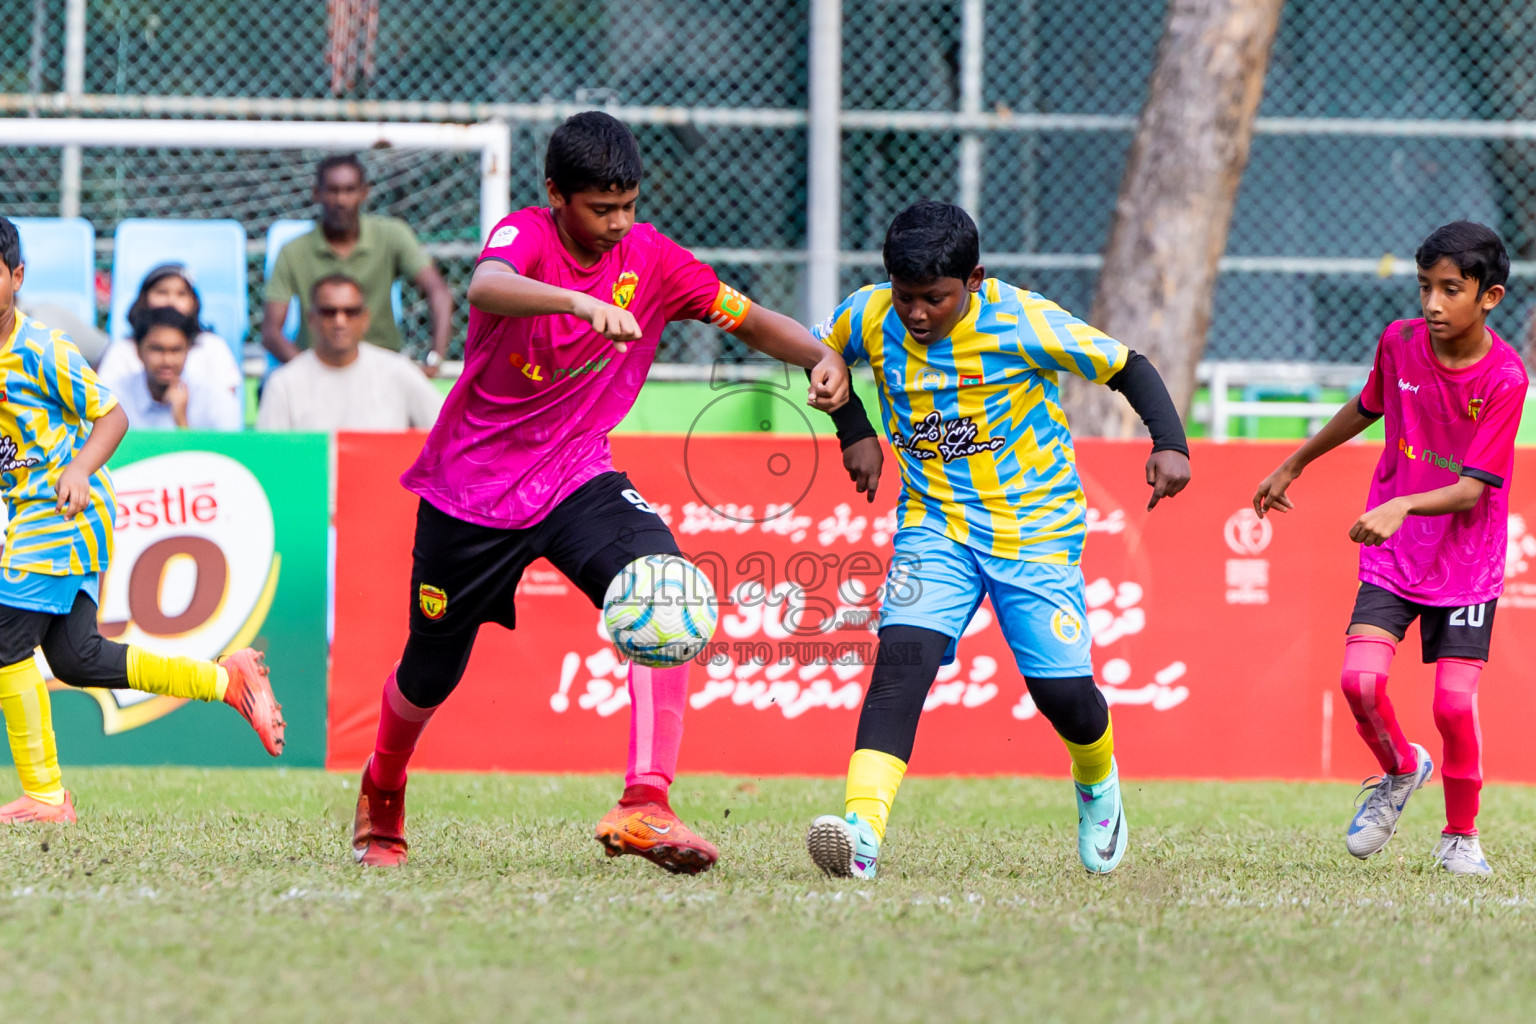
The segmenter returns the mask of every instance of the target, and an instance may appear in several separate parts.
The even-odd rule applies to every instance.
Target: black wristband
[[[848,401],[837,410],[828,414],[832,420],[841,449],[845,451],[853,444],[865,439],[879,435],[871,423],[858,395],[850,386]],[[809,368],[806,372],[808,381],[812,376]]]
[[[871,423],[858,395],[850,388],[849,397],[847,403],[834,412],[830,413],[842,451],[859,441],[877,436],[877,431]]]
[[[1107,386],[1123,395],[1146,426],[1153,442],[1153,452],[1171,450],[1188,456],[1189,450],[1183,424],[1161,377],[1151,362],[1139,353],[1131,351],[1123,368],[1107,381]]]

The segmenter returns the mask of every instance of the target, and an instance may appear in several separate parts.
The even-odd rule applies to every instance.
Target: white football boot
[[[1377,776],[1367,779],[1357,799],[1358,809],[1346,831],[1346,844],[1350,854],[1364,860],[1383,849],[1395,833],[1398,821],[1411,794],[1428,781],[1433,771],[1433,762],[1424,747],[1411,743],[1417,759],[1417,770],[1408,773]]]
[[[1478,836],[1443,833],[1433,852],[1433,856],[1440,866],[1452,874],[1463,875],[1492,875],[1492,870],[1482,852]]]

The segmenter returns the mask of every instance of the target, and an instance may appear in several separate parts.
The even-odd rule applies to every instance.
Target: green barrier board
[[[324,762],[327,648],[328,440],[323,434],[130,433],[110,464],[119,498],[113,560],[103,580],[100,621],[104,635],[160,653],[210,658],[244,645],[263,651],[288,724],[286,750],[279,763],[268,757],[251,728],[231,708],[122,691],[54,689],[54,721],[62,764],[320,765]]]

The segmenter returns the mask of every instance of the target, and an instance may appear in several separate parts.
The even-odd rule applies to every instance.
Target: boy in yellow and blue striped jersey
[[[100,574],[109,567],[116,502],[106,463],[127,431],[127,417],[67,336],[19,313],[14,298],[25,277],[17,228],[0,216],[0,480],[8,516],[0,565],[0,701],[12,755],[22,782],[23,796],[0,808],[0,822],[75,821],[72,797],[63,789],[52,726],[50,699],[33,651],[41,645],[56,676],[69,685],[136,689],[180,698],[229,702],[253,725],[270,754],[281,753],[285,728],[259,653],[246,649],[215,662],[155,655],[139,647],[109,642],[96,629]]]
[[[1153,491],[1149,508],[1182,490],[1189,480],[1188,443],[1166,388],[1149,361],[1038,295],[984,274],[975,222],[957,205],[924,201],[902,210],[887,232],[883,256],[890,283],[869,286],[852,295],[814,333],[852,365],[866,361],[875,373],[882,422],[897,456],[901,480],[892,566],[883,592],[877,660],[861,714],[846,789],[845,815],[818,817],[806,838],[813,861],[830,875],[873,878],[888,815],[911,754],[918,722],[929,689],[984,596],[988,596],[1036,706],[1057,731],[1070,753],[1079,819],[1078,853],[1091,872],[1112,871],[1126,852],[1127,838],[1107,703],[1094,683],[1080,557],[1086,530],[1086,506],[1057,382],[1067,372],[1122,392],[1147,425],[1154,443],[1146,474]],[[852,399],[834,417],[849,474],[872,501],[884,457],[861,405]]]

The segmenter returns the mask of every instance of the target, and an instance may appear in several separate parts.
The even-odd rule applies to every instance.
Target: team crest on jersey
[[[445,614],[448,601],[448,597],[445,591],[440,588],[423,583],[419,587],[419,605],[424,615],[431,620],[439,620]]]
[[[632,271],[625,271],[620,274],[613,287],[613,303],[622,309],[627,309],[632,301],[639,282],[638,275]]]
[[[1082,621],[1073,613],[1064,609],[1058,609],[1051,615],[1050,624],[1053,635],[1062,643],[1068,645],[1076,644],[1083,634],[1083,628]]]
[[[1484,399],[1474,397],[1468,401],[1468,414],[1474,421],[1478,420],[1479,416],[1484,404]]]
[[[921,371],[916,378],[916,386],[922,390],[935,391],[944,388],[948,381],[947,375],[944,371],[928,368]]]

